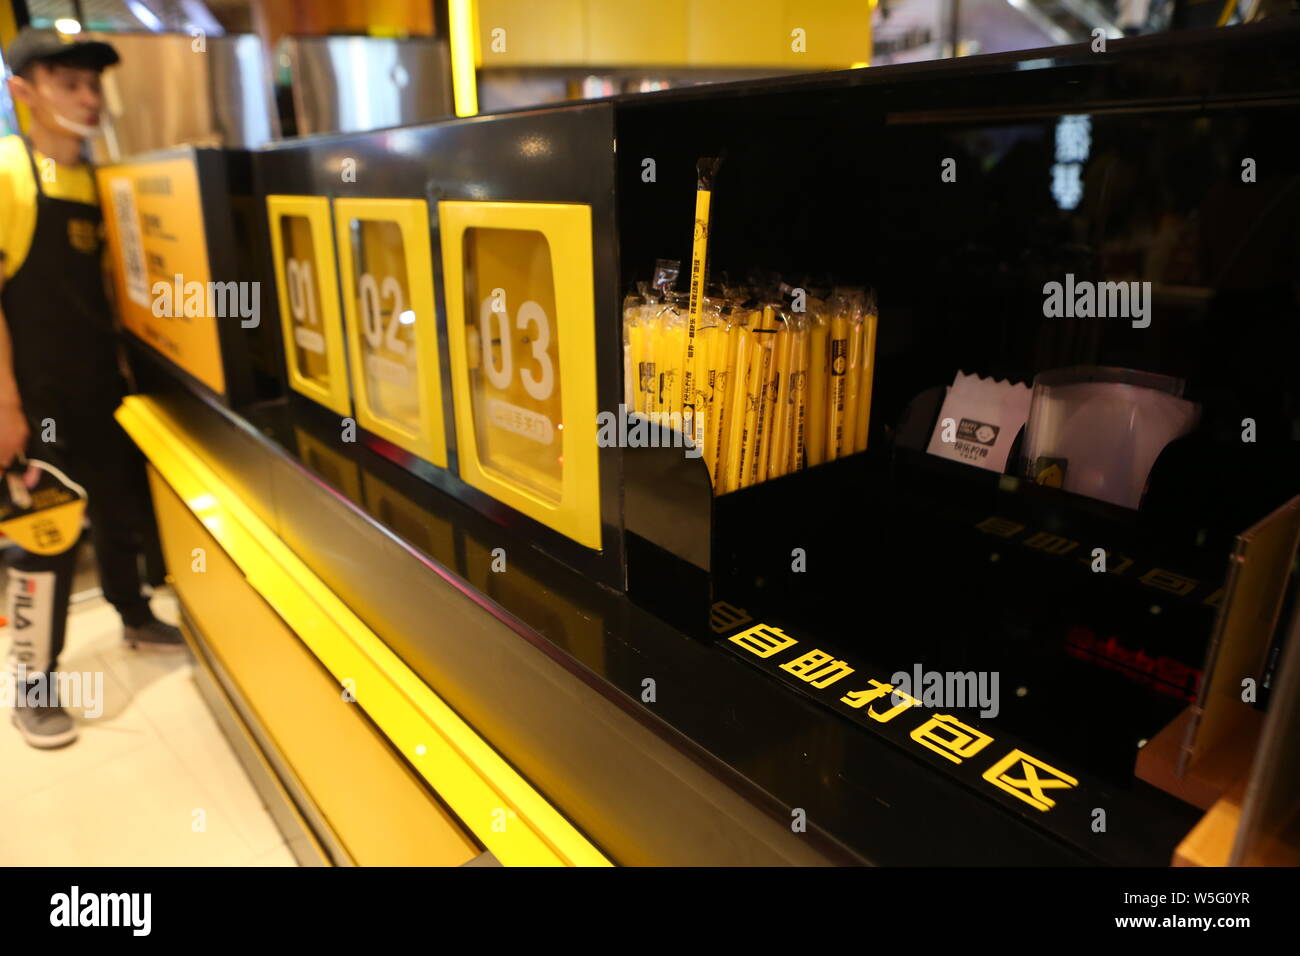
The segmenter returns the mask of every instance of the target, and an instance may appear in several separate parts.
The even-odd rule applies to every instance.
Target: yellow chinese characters
[[[1078,784],[1077,779],[1015,748],[985,772],[983,778],[1041,811],[1048,811],[1056,803],[1043,792],[1048,789],[1072,788]],[[1045,778],[1038,775],[1040,770],[1052,775]],[[1021,773],[1020,777],[1012,776],[1013,771]]]
[[[761,658],[767,658],[797,643],[796,639],[790,637],[778,628],[762,624],[758,624],[739,634],[732,636],[729,640]]]
[[[932,717],[910,733],[911,738],[954,763],[960,763],[962,759],[973,756],[993,741],[992,737],[962,723],[950,715],[939,714]]]
[[[886,722],[913,706],[918,706],[922,703],[914,697],[901,691],[896,691],[892,685],[869,679],[873,689],[850,692],[840,698],[841,702],[855,709],[859,709],[892,693],[893,707],[881,713],[877,713],[874,707],[867,707],[867,713],[870,718],[878,722]]]
[[[1047,791],[1074,788],[1080,783],[1077,779],[1014,747],[980,775],[982,779],[1040,811],[1047,811],[1057,804]],[[911,739],[952,763],[958,765],[984,751],[994,741],[993,737],[960,721],[952,714],[933,714],[908,734]],[[888,723],[912,708],[925,707],[923,701],[897,689],[895,685],[867,678],[867,688],[844,692],[838,699],[841,704],[860,712],[876,723]],[[854,673],[856,669],[825,651],[814,647],[782,663],[771,662],[785,672],[812,687],[823,689]],[[762,659],[770,659],[800,642],[779,628],[759,623],[729,638],[731,642]],[[723,611],[745,613],[726,605]]]
[[[843,660],[834,660],[833,655],[815,648],[800,657],[781,665],[782,669],[817,688],[822,689],[855,671]]]

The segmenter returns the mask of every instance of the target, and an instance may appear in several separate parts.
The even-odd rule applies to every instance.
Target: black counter
[[[242,417],[180,388],[141,351],[137,365],[143,390],[164,402],[200,453],[289,545],[397,654],[612,859],[623,864],[848,863],[907,864],[1164,864],[1200,813],[1138,782],[1125,794],[1108,784],[1088,791],[1100,806],[1119,798],[1141,814],[1114,815],[1107,838],[1086,845],[1092,816],[1075,814],[1075,840],[1064,838],[962,776],[948,771],[908,739],[886,736],[828,708],[742,658],[723,638],[685,634],[611,589],[583,577],[536,549],[528,539],[447,497],[360,443],[341,441],[336,417],[297,397],[244,410]],[[906,626],[906,609],[892,608],[870,618],[872,627]],[[770,619],[801,635],[816,636],[818,614],[802,620]],[[494,549],[503,549],[506,571],[491,571]],[[763,609],[750,602],[745,610],[757,622]],[[791,827],[806,818],[806,833]]]

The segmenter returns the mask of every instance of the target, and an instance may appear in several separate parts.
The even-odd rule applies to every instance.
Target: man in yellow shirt
[[[85,489],[103,595],[122,615],[125,638],[132,647],[177,650],[185,646],[177,629],[154,618],[141,588],[139,556],[150,517],[137,451],[111,415],[125,393],[101,270],[102,218],[89,165],[84,161],[85,140],[96,133],[102,104],[100,73],[119,59],[108,43],[66,41],[54,32],[24,28],[7,51],[12,96],[30,110],[30,141],[14,135],[0,140],[0,468],[21,470],[24,455],[53,464]],[[13,641],[10,658],[16,684],[13,721],[30,745],[59,747],[77,739],[76,723],[57,703],[57,660],[63,644],[76,548],[48,557],[16,549],[10,561],[8,614]],[[38,475],[29,467],[24,477],[30,487]]]

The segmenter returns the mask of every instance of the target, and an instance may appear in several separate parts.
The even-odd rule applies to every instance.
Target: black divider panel
[[[869,452],[717,498],[711,512],[712,596],[856,656],[882,678],[920,663],[929,669],[997,671],[1003,680],[1000,725],[1071,765],[1128,788],[1137,749],[1187,704],[1208,642],[1233,536],[1300,490],[1299,302],[1300,157],[1289,144],[1300,119],[1300,31],[1246,30],[1223,43],[1116,43],[1104,57],[1080,49],[854,74],[622,103],[618,112],[618,199],[622,286],[650,277],[656,257],[689,259],[697,157],[725,155],[714,196],[710,272],[740,278],[751,268],[779,270],[789,282],[868,284],[878,289],[880,308]],[[1140,509],[1126,509],[1019,480],[1014,455],[1004,476],[925,455],[945,387],[959,370],[1031,383],[1035,373],[1074,365],[1114,365],[1181,377],[1203,413],[1194,433],[1169,445],[1152,470]],[[1047,318],[1044,284],[1079,280],[1151,282],[1150,326],[1135,328],[1130,318]],[[1063,116],[1089,117],[1077,202],[1053,187],[1059,124]],[[1112,574],[1091,571],[1093,548],[1106,549]],[[807,571],[792,570],[794,548],[807,553]],[[1255,421],[1256,441],[1241,441],[1246,418]],[[945,159],[955,160],[956,181],[941,179]],[[1242,181],[1244,159],[1254,160],[1255,181]],[[646,159],[654,159],[655,181],[645,182]]]

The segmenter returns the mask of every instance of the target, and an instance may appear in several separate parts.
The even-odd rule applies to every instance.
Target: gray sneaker
[[[154,619],[137,627],[124,626],[124,638],[129,647],[135,649],[166,652],[183,652],[186,648],[185,641],[179,627]]]
[[[13,707],[13,723],[30,746],[41,749],[50,749],[65,746],[75,741],[79,733],[74,719],[58,705],[28,706]]]

